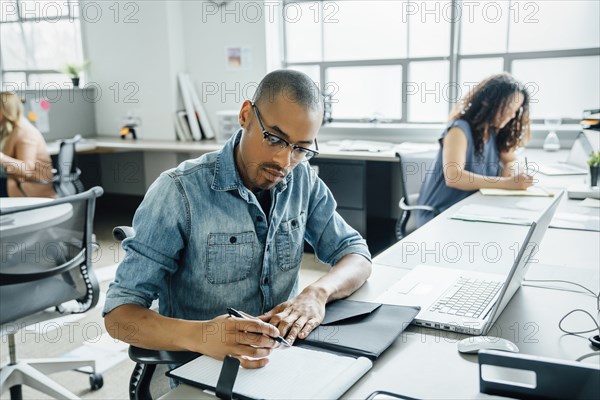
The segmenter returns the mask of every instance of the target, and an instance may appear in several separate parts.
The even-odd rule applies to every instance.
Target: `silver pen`
[[[227,311],[230,316],[232,316],[248,320],[252,320],[251,319],[233,308],[227,307]],[[266,335],[268,336],[274,340],[289,347],[290,346],[291,346],[288,341],[281,336],[274,336]]]

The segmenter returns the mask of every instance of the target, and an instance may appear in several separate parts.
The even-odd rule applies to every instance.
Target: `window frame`
[[[25,73],[26,89],[34,89],[30,82],[30,76],[41,74],[64,74],[62,71],[53,69],[37,68],[5,69],[3,63],[4,57],[0,57],[0,82],[2,87],[6,84],[5,75],[13,73]],[[31,23],[36,23],[45,17],[33,17],[21,18],[21,4],[23,0],[13,0],[16,7],[17,19],[10,21],[0,21],[0,25],[7,24],[17,24],[19,25],[23,43],[27,43],[25,35],[24,24]],[[67,15],[56,16],[52,16],[52,22],[67,20],[71,21],[80,20],[78,13],[73,11],[79,10],[79,0],[64,0],[63,3],[68,3],[67,8]],[[79,50],[83,62],[84,54],[81,27],[79,31],[81,47]]]
[[[517,60],[531,60],[547,58],[566,58],[588,56],[600,56],[600,48],[590,48],[520,52],[501,52],[474,54],[460,54],[461,24],[461,19],[456,16],[457,2],[461,4],[462,0],[450,0],[452,4],[452,13],[450,23],[450,56],[422,57],[412,57],[387,59],[299,62],[287,62],[286,20],[281,19],[281,28],[282,40],[280,41],[282,58],[281,63],[282,68],[292,68],[296,66],[319,66],[319,82],[321,89],[325,91],[327,69],[333,67],[351,67],[393,65],[398,65],[402,67],[402,85],[409,81],[408,77],[409,65],[414,62],[433,61],[449,61],[449,74],[448,79],[450,95],[450,99],[456,99],[459,73],[460,60],[472,59],[503,58],[503,70],[512,74],[512,63]],[[376,122],[410,124],[423,124],[440,123],[440,121],[430,122],[408,121],[409,107],[404,87],[400,87],[402,108],[400,119],[388,119]],[[360,118],[335,118],[333,122],[348,123],[364,123],[368,119]],[[321,60],[324,60],[325,39],[323,22],[321,20]],[[316,2],[325,3],[332,0],[284,0],[284,7],[287,3],[310,2]],[[510,18],[507,18],[506,48],[507,50],[511,27]],[[563,124],[578,124],[580,119],[568,118],[563,118]],[[410,18],[408,18],[406,39],[408,55],[409,53]],[[448,107],[448,113],[450,113],[455,103],[449,102]],[[543,119],[531,119],[532,123],[543,123]]]

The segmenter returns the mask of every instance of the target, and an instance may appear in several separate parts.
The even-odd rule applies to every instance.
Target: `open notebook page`
[[[326,352],[294,347],[289,348],[277,348],[269,357],[270,361],[265,367],[258,369],[248,369],[240,368],[233,390],[236,394],[252,398],[269,399],[292,399],[339,398],[363,375],[372,367],[371,361],[363,357],[357,358],[342,356]],[[179,377],[212,387],[216,386],[223,362],[207,356],[201,356],[171,371],[170,375],[175,378]]]

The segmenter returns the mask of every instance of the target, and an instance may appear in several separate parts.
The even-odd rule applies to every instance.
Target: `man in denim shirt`
[[[266,365],[270,351],[279,344],[269,336],[283,335],[289,342],[305,337],[322,322],[327,302],[350,295],[366,281],[371,271],[370,254],[363,238],[336,213],[336,203],[327,187],[317,176],[306,161],[318,153],[316,137],[323,115],[323,104],[317,88],[309,77],[299,72],[280,70],[267,75],[256,90],[255,102],[245,101],[239,115],[241,129],[218,151],[184,163],[162,174],[149,189],[133,220],[135,235],[122,243],[126,254],[108,291],[104,310],[106,327],[112,336],[145,349],[190,350],[221,359],[228,354],[237,357],[245,368],[257,368]],[[333,266],[328,273],[298,294],[298,278],[304,240],[311,244],[320,259]],[[249,320],[224,315],[229,306],[260,317]],[[154,299],[159,299],[159,314],[149,309]]]

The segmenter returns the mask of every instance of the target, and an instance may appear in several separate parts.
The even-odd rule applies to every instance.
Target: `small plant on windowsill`
[[[590,156],[587,162],[590,167],[590,186],[598,186],[598,178],[600,170],[600,149],[599,151],[590,153]]]
[[[80,77],[81,74],[89,63],[89,61],[85,61],[80,64],[66,64],[63,70],[71,79],[74,87],[79,87]]]

